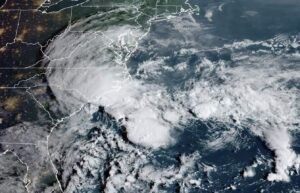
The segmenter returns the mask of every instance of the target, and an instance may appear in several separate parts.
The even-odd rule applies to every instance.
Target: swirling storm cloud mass
[[[166,148],[176,144],[176,139],[190,123],[194,119],[210,123],[209,129],[213,130],[222,124],[226,133],[228,129],[234,134],[246,129],[263,140],[269,149],[274,152],[275,170],[268,173],[267,180],[272,181],[289,181],[291,169],[299,170],[300,157],[292,150],[292,138],[290,132],[298,129],[299,107],[299,88],[291,84],[299,81],[299,66],[296,62],[300,56],[293,52],[288,54],[285,48],[279,53],[275,55],[273,47],[276,42],[276,38],[263,41],[257,41],[245,40],[237,42],[223,42],[216,36],[210,34],[210,28],[195,21],[191,13],[182,13],[168,20],[152,23],[148,32],[136,25],[120,22],[107,26],[102,26],[101,20],[104,14],[95,15],[79,22],[53,40],[47,49],[46,53],[49,58],[47,76],[50,86],[62,109],[67,112],[71,112],[88,104],[91,108],[90,112],[95,113],[99,105],[124,130],[126,137],[137,149],[142,148],[151,151],[161,148]],[[236,138],[230,137],[226,140],[215,139],[206,144],[208,149],[220,148]],[[132,10],[121,9],[106,13],[105,19],[112,17],[118,12],[126,12],[130,15]],[[295,40],[284,37],[281,43],[288,47],[295,47]],[[75,127],[88,129],[88,117],[85,121],[80,118],[80,122]],[[114,189],[120,186],[126,176],[121,176],[123,180],[115,182]],[[220,53],[227,55],[230,59],[220,57]]]
[[[37,164],[51,166],[52,180],[47,187],[38,184],[42,171],[37,171],[24,177],[33,179],[26,187],[28,191],[77,193],[112,192],[189,192],[295,192],[299,187],[300,160],[298,147],[300,116],[300,41],[296,32],[282,24],[273,23],[268,16],[259,23],[254,17],[263,17],[261,11],[250,3],[232,2],[198,3],[186,1],[183,6],[174,13],[167,9],[159,17],[149,16],[144,3],[124,4],[77,19],[48,42],[43,51],[42,65],[46,67],[45,78],[51,97],[51,113],[56,113],[59,117],[47,131],[47,142],[41,151],[48,160]],[[267,7],[271,4],[278,7],[295,5],[293,0],[285,3],[266,1],[261,5]],[[250,30],[240,19],[247,21],[253,20],[256,25],[252,30],[255,35],[251,35]],[[270,29],[280,32],[271,32],[260,26],[270,22]],[[12,129],[7,131],[4,139],[13,138]],[[235,10],[239,18],[226,17]],[[23,128],[36,128],[36,126],[26,123]],[[34,135],[43,135],[38,129],[34,129]],[[145,15],[149,19],[140,19]],[[8,154],[10,159],[16,158]],[[246,5],[253,9],[248,10]],[[236,11],[238,4],[240,9]]]

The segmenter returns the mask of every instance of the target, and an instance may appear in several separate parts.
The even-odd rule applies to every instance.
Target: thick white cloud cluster
[[[279,58],[273,59],[268,56],[251,57],[238,61],[239,66],[233,67],[229,67],[222,64],[209,64],[204,60],[205,65],[219,65],[218,67],[208,68],[208,75],[212,69],[222,81],[222,83],[215,83],[213,79],[210,79],[198,82],[193,82],[194,86],[188,92],[186,101],[190,101],[189,105],[197,115],[197,117],[204,119],[212,119],[228,123],[233,122],[229,119],[235,120],[239,125],[250,128],[252,132],[264,139],[269,148],[275,151],[276,173],[268,175],[268,180],[280,180],[289,181],[289,173],[288,169],[294,166],[298,167],[300,159],[291,148],[291,139],[288,130],[296,128],[292,124],[297,122],[299,115],[299,110],[297,106],[298,101],[297,96],[300,92],[295,89],[287,89],[288,80],[299,78],[299,73],[291,69],[286,71],[280,70],[284,67],[280,64],[285,62]]]
[[[223,61],[214,62],[204,57],[196,68],[195,74],[201,74],[200,78],[190,77],[183,89],[170,92],[163,83],[156,83],[145,81],[149,78],[155,78],[162,76],[162,69],[168,72],[179,72],[185,74],[188,67],[184,62],[173,67],[166,64],[163,57],[151,59],[139,65],[137,71],[142,73],[139,79],[129,74],[126,64],[128,58],[137,48],[140,39],[144,36],[144,32],[134,26],[126,24],[113,26],[94,32],[89,31],[81,32],[67,31],[52,42],[46,52],[50,59],[49,62],[47,75],[50,86],[61,105],[70,112],[86,103],[104,107],[106,112],[122,122],[126,128],[128,139],[135,143],[154,148],[165,147],[175,142],[173,130],[194,117],[190,114],[190,110],[196,115],[197,119],[222,121],[226,126],[234,123],[240,127],[250,128],[253,133],[264,139],[269,148],[275,152],[276,172],[269,175],[268,180],[289,181],[289,169],[299,165],[299,158],[291,148],[291,139],[289,131],[297,121],[299,116],[299,97],[299,90],[287,88],[288,80],[299,79],[299,70],[295,70],[284,64],[286,58],[278,56],[274,57],[270,54],[255,54],[249,56],[250,52],[233,53],[232,59],[235,65],[231,65]],[[194,37],[193,28],[201,29],[193,20],[185,19],[174,24],[177,33],[186,32],[184,26],[189,26],[189,33],[181,35],[186,43],[193,46],[193,52],[201,51],[201,48],[195,48],[195,40],[200,39]],[[176,43],[162,38],[160,43],[164,46]],[[204,38],[209,36],[202,32]],[[180,22],[186,22],[181,27]]]
[[[53,162],[57,170],[59,171],[58,176],[60,180],[61,186],[64,192],[85,192],[100,191],[109,193],[126,192],[162,192],[164,188],[171,188],[178,184],[183,192],[189,192],[190,188],[202,188],[201,180],[199,177],[202,172],[209,173],[212,169],[202,163],[200,153],[183,154],[178,157],[178,164],[160,165],[155,159],[151,151],[144,148],[139,148],[131,144],[120,135],[114,126],[114,121],[111,117],[101,114],[99,120],[94,122],[88,122],[93,113],[87,104],[78,113],[61,123],[53,132],[49,141],[49,151]]]
[[[177,105],[173,105],[169,95],[164,87],[151,84],[132,78],[128,72],[125,61],[127,56],[134,51],[139,39],[145,34],[134,26],[125,25],[123,26],[112,26],[102,31],[94,32],[76,32],[68,31],[59,36],[49,47],[47,53],[50,59],[47,72],[49,84],[58,100],[68,111],[73,111],[83,103],[90,103],[97,106],[101,106],[105,107],[105,111],[115,117],[117,120],[122,119],[124,125],[127,129],[128,137],[132,142],[155,148],[166,146],[174,142],[171,136],[171,129],[179,124],[181,115]]]

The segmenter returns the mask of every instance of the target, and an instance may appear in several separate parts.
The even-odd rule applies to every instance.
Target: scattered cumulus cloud
[[[126,129],[129,140],[134,143],[155,149],[168,146],[177,142],[174,136],[175,128],[183,128],[188,121],[195,118],[190,112],[191,110],[198,120],[207,121],[219,121],[229,126],[234,122],[239,128],[249,128],[253,134],[261,137],[275,154],[275,173],[270,173],[268,177],[269,181],[289,181],[289,169],[299,165],[299,158],[291,147],[292,140],[289,131],[297,121],[299,116],[298,100],[299,89],[289,89],[285,86],[289,80],[299,78],[299,72],[289,68],[282,57],[269,54],[259,54],[248,57],[249,53],[242,49],[250,44],[260,44],[260,42],[252,42],[248,40],[224,46],[232,51],[232,58],[239,62],[234,65],[222,60],[216,61],[203,57],[195,67],[196,78],[191,77],[183,83],[183,87],[171,92],[165,84],[146,81],[150,78],[155,79],[165,74],[161,69],[169,69],[165,72],[180,71],[183,75],[189,66],[184,61],[174,66],[168,66],[164,57],[154,57],[138,65],[138,73],[140,77],[130,74],[127,59],[138,49],[146,50],[152,47],[143,48],[139,41],[147,34],[135,26],[127,25],[115,25],[93,33],[65,32],[50,44],[46,52],[49,57],[47,77],[51,88],[60,103],[67,111],[71,111],[84,103],[88,103],[97,106],[103,106],[106,112],[119,120]],[[179,23],[173,24],[174,31],[182,36],[187,45],[192,45],[193,53],[198,50],[195,46],[193,29],[203,30],[190,18],[186,25],[190,27],[186,34],[187,29]],[[220,139],[210,143],[211,146],[220,146],[225,140]],[[170,43],[170,39],[157,40],[162,47]],[[212,13],[207,12],[207,18],[211,19]],[[233,134],[237,131],[233,128],[228,133]],[[122,179],[115,179],[117,183]],[[252,175],[250,170],[247,175]],[[186,50],[183,54],[189,54]],[[67,60],[62,58],[68,56]]]

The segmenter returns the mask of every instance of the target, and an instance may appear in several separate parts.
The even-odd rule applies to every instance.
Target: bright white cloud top
[[[132,142],[147,147],[156,149],[169,146],[176,143],[176,132],[192,119],[198,119],[204,121],[212,120],[221,122],[229,126],[233,123],[239,128],[247,128],[266,142],[267,146],[275,153],[276,173],[270,173],[268,177],[269,181],[289,181],[289,170],[294,167],[298,169],[300,161],[299,157],[292,149],[292,141],[289,131],[298,128],[293,124],[299,122],[299,90],[288,87],[289,80],[300,79],[299,69],[292,69],[293,62],[287,63],[282,57],[269,54],[256,54],[250,55],[242,49],[253,42],[245,41],[228,46],[232,53],[233,64],[222,60],[214,62],[204,57],[194,68],[193,72],[195,76],[187,77],[179,89],[171,89],[164,81],[164,77],[170,74],[177,74],[181,78],[187,75],[190,68],[186,62],[170,65],[166,63],[168,57],[159,56],[155,47],[143,47],[142,41],[152,34],[147,34],[136,26],[128,24],[116,25],[95,30],[88,30],[91,24],[83,21],[76,25],[76,31],[72,28],[64,32],[51,42],[46,52],[49,58],[47,76],[51,88],[61,106],[62,110],[69,112],[75,111],[83,104],[89,103],[95,106],[103,106],[108,113],[125,126],[128,139]],[[205,33],[205,29],[201,27],[189,16],[180,16],[182,20],[170,21],[169,24],[175,32],[168,37],[155,39],[156,44],[166,47],[173,45],[179,33],[182,39],[176,46],[183,47],[177,52],[183,55],[200,52],[208,48],[199,44],[203,42],[196,43],[198,38],[213,38]],[[136,68],[136,74],[132,74],[127,61],[136,50],[149,51],[153,48],[152,58],[139,64]],[[169,77],[174,83],[177,78]],[[188,34],[185,26],[190,26]],[[188,45],[192,46],[190,49],[184,48]],[[248,172],[247,176],[253,175]]]

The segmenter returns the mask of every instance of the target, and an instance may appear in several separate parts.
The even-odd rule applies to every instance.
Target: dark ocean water
[[[218,1],[214,2],[208,1],[191,0],[190,4],[197,4],[200,8],[200,15],[193,15],[194,20],[206,29],[203,31],[190,31],[183,35],[173,29],[175,24],[165,21],[154,22],[147,37],[138,45],[146,49],[138,49],[131,57],[127,64],[131,73],[138,79],[142,79],[141,75],[136,75],[139,64],[154,58],[169,57],[164,61],[167,66],[173,67],[177,64],[185,61],[188,65],[187,70],[184,74],[179,72],[162,71],[162,75],[158,79],[149,77],[147,81],[153,83],[164,83],[170,91],[184,89],[184,83],[192,77],[199,80],[204,77],[200,74],[195,73],[196,66],[204,57],[212,62],[225,61],[228,66],[233,67],[240,65],[231,60],[233,52],[227,49],[214,50],[215,48],[247,39],[254,41],[264,41],[283,34],[289,36],[298,34],[300,29],[300,2],[296,0],[288,0],[284,1],[276,0],[257,0],[249,1],[245,0],[227,1]],[[256,136],[246,127],[236,127],[237,133],[233,140],[229,140],[219,147],[208,147],[208,143],[218,140],[222,134],[224,139],[232,137],[230,132],[223,134],[229,129],[227,124],[222,124],[215,120],[190,120],[183,128],[179,128],[173,133],[177,140],[172,146],[155,151],[151,155],[152,162],[159,167],[165,168],[182,164],[179,156],[191,154],[198,154],[201,158],[199,162],[199,172],[193,171],[202,181],[202,189],[196,188],[190,190],[190,192],[241,192],[245,193],[260,192],[279,193],[294,192],[300,189],[300,177],[296,175],[291,177],[291,182],[270,182],[266,181],[267,174],[275,170],[273,161],[274,153],[270,150],[262,139]],[[103,121],[102,116],[106,116],[105,120],[112,119],[113,124],[109,127],[115,129],[120,136],[124,137],[123,129],[118,126],[117,121],[105,114],[103,110],[93,116],[92,122]],[[261,162],[255,169],[256,175],[250,178],[243,178],[243,170],[258,160]],[[254,45],[243,48],[245,53],[250,53],[261,49],[263,45]],[[202,51],[190,54],[179,54],[182,48],[188,49],[195,48]],[[177,186],[165,188],[169,192],[179,192]],[[209,19],[205,17],[205,10],[212,10],[212,15]],[[217,77],[211,79],[217,84],[221,84],[223,80]],[[58,9],[66,4],[60,3],[50,9]],[[299,81],[289,83],[298,89]],[[211,171],[204,171],[205,165],[211,167]],[[294,150],[300,153],[300,148],[295,145]],[[166,44],[161,44],[160,40],[165,40]],[[295,131],[295,139],[300,138]],[[72,5],[69,1],[64,1],[64,3]],[[233,122],[232,127],[236,126]]]

